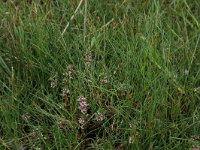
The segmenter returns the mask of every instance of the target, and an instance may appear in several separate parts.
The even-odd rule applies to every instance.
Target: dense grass
[[[0,149],[11,149],[15,150],[34,149],[51,150],[62,149],[121,149],[192,149],[200,147],[200,13],[200,0],[88,0],[87,5],[85,0],[80,4],[78,0],[0,0]],[[84,96],[88,105],[87,115],[80,112],[78,98]],[[81,126],[78,121],[82,117],[86,122]],[[98,121],[98,112],[103,115],[103,120]],[[79,3],[76,15],[72,17]],[[63,89],[69,89],[62,95]],[[65,29],[69,21],[69,26]]]

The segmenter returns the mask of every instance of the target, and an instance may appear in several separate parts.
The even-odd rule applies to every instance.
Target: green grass
[[[140,149],[159,150],[187,149],[200,148],[200,43],[200,0],[88,0],[86,5],[85,0],[81,3],[77,0],[0,0],[0,125],[0,149],[4,150],[40,149],[48,150],[97,149],[101,150],[120,149]],[[88,105],[89,103],[87,114],[80,113],[78,100],[80,96],[84,96]],[[104,117],[102,121],[96,120],[97,111],[101,113]],[[62,96],[62,90],[66,88],[70,91],[66,96]],[[85,119],[85,123],[82,127],[78,121],[81,117]],[[79,4],[76,15],[72,17]],[[55,88],[51,88],[51,84],[56,84]],[[87,58],[90,63],[87,67]],[[67,82],[62,81],[67,78]]]

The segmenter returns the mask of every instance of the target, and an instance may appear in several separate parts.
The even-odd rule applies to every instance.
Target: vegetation
[[[30,150],[103,149],[114,149],[145,149],[153,150],[160,149],[200,149],[200,4],[199,0],[0,0],[0,137],[0,149],[11,150]]]

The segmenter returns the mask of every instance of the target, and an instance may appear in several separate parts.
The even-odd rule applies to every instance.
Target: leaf
[[[10,75],[11,75],[11,72],[9,68],[6,64],[2,57],[0,55],[0,68],[1,68],[0,72],[5,72]]]

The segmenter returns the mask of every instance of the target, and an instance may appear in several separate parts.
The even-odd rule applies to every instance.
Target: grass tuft
[[[141,0],[96,1],[92,0],[56,0],[52,1],[48,0],[2,0],[0,7],[0,140],[0,149],[31,149],[36,150],[43,149],[47,150],[66,149],[169,149],[200,149],[200,102],[200,50],[200,4],[198,0],[161,0],[157,1]]]

